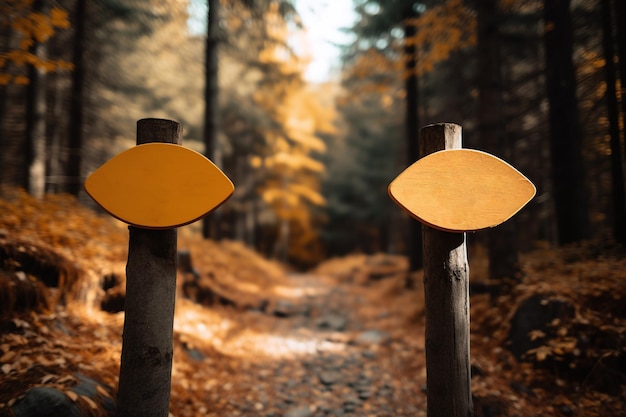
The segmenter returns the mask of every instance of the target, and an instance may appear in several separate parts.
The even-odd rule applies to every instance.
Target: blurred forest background
[[[48,193],[70,193],[91,205],[82,188],[84,177],[111,157],[134,144],[135,122],[144,117],[168,118],[184,124],[184,145],[208,155],[235,182],[235,195],[201,225],[205,238],[238,240],[266,255],[305,268],[331,256],[357,252],[417,253],[416,226],[387,197],[387,184],[417,157],[418,128],[431,123],[452,122],[463,126],[464,147],[486,150],[511,163],[534,182],[538,190],[536,198],[517,216],[502,227],[470,237],[488,249],[492,278],[514,277],[518,254],[541,245],[555,246],[593,238],[626,240],[624,192],[626,41],[626,2],[618,0],[425,0],[353,1],[356,18],[351,43],[342,45],[342,60],[326,82],[310,82],[303,77],[312,56],[299,12],[307,2],[282,0],[208,0],[208,4],[197,0],[0,0],[0,183],[23,187],[36,198]],[[416,269],[420,258],[410,261]]]

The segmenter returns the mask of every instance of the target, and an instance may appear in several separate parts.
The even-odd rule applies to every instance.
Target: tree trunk
[[[256,248],[257,217],[256,208],[256,200],[251,199],[246,206],[245,216],[245,220],[246,238],[245,243],[251,248]]]
[[[9,90],[8,85],[0,85],[0,148],[2,151],[0,154],[0,184],[7,176],[5,173],[6,143],[7,133],[5,129],[7,114],[6,110],[9,102]],[[0,44],[2,47],[0,53],[6,53],[11,48],[14,36],[12,28],[5,26],[0,28]],[[4,72],[9,70],[10,64],[6,63],[0,71]]]
[[[626,2],[622,0],[614,0],[613,2],[615,14],[615,26],[617,43],[618,65],[620,84],[620,94],[618,94],[621,100],[622,136],[622,142],[625,144],[624,149],[624,157],[626,160],[626,23]]]
[[[74,67],[72,74],[70,117],[68,146],[69,152],[66,166],[65,181],[63,189],[67,192],[73,195],[78,195],[82,189],[81,170],[81,160],[83,140],[83,112],[84,106],[83,91],[85,68],[84,62],[85,40],[86,0],[77,0],[75,8],[74,17],[73,61]]]
[[[499,38],[498,15],[497,0],[484,0],[476,3],[477,7],[478,41],[478,84],[479,88],[478,111],[478,132],[481,143],[486,151],[506,160],[507,150],[502,96],[503,84]],[[518,255],[516,237],[516,229],[514,221],[509,221],[498,227],[487,231],[487,245],[489,256],[489,272],[490,278],[495,280],[514,279],[518,272]]]
[[[614,62],[615,55],[614,48],[613,25],[611,4],[611,0],[602,0],[603,30],[603,46],[605,61],[605,66],[607,109],[611,149],[611,166],[613,209],[613,232],[615,240],[622,244],[626,244],[626,206],[624,188],[624,180],[622,166],[622,153],[621,151],[617,96],[616,95],[616,70]]]
[[[277,239],[273,249],[273,258],[279,261],[284,263],[288,261],[289,249],[290,225],[289,219],[280,219],[279,222],[279,226]]]
[[[579,121],[577,104],[575,71],[573,63],[573,37],[570,10],[570,0],[545,0],[544,7],[546,70],[547,95],[549,103],[549,115],[552,174],[559,243],[565,244],[582,240],[589,237],[589,212],[585,182],[585,170],[583,158],[583,141]]]
[[[46,160],[46,70],[31,64],[29,70],[29,84],[27,90],[26,129],[25,135],[26,139],[26,171],[24,176],[26,180],[24,185],[31,195],[37,198],[42,198],[45,192]],[[31,52],[41,60],[45,60],[47,53],[45,44],[36,41]],[[49,7],[46,1],[40,0],[34,3],[34,11],[46,14]]]
[[[417,12],[412,7],[406,12],[404,23],[404,32],[405,44],[404,49],[406,78],[405,82],[406,98],[406,114],[405,118],[406,128],[406,138],[408,159],[407,164],[411,166],[419,157],[419,94],[417,72],[417,48],[414,40],[417,31],[414,20],[418,18]],[[423,267],[422,242],[422,228],[421,223],[409,217],[409,237],[408,242],[409,270],[415,271]],[[406,281],[409,288],[413,283]]]
[[[218,66],[219,0],[208,0],[207,23],[207,36],[205,48],[205,101],[204,124],[204,134],[205,156],[215,162],[219,167],[219,161],[216,160],[216,152],[219,129],[219,101]],[[202,222],[203,238],[219,238],[218,228],[219,220],[219,209],[205,216]]]
[[[53,107],[49,110],[53,121],[49,126],[48,137],[49,135],[49,142],[47,156],[48,162],[47,166],[46,187],[46,193],[58,193],[64,190],[61,187],[62,183],[61,180],[64,176],[61,152],[63,129],[61,121],[63,116],[63,92],[60,83],[58,82],[59,74],[54,73],[49,75],[49,80],[52,79],[51,97],[48,103]]]

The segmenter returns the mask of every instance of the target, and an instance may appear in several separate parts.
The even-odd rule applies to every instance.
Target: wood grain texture
[[[451,149],[436,152],[422,158],[409,167],[389,185],[389,195],[413,217],[430,226],[445,231],[459,232],[486,229],[499,225],[513,216],[533,198],[536,192],[533,184],[512,166],[496,157],[480,151],[465,149]]]
[[[233,184],[223,172],[202,154],[179,145],[163,143],[146,143],[131,148],[117,155],[89,176],[85,182],[85,190],[102,207],[113,216],[127,223],[143,228],[165,228],[178,227],[196,221],[220,205],[231,196],[234,190]]]
[[[465,233],[452,233],[425,226],[423,230],[424,254],[424,281],[426,332],[427,392],[427,417],[470,417],[473,413],[470,379],[469,326],[469,267],[467,258],[466,239]],[[420,154],[421,158],[439,150],[460,148],[462,144],[461,127],[453,124],[438,124],[425,127],[421,130]]]

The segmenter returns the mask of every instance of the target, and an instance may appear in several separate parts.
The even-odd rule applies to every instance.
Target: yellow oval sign
[[[111,159],[88,177],[85,182],[85,190],[97,203],[113,216],[129,224],[145,228],[168,228],[181,226],[196,221],[217,207],[232,195],[234,187],[229,178],[207,158],[199,153],[179,145],[162,143],[149,143],[136,146],[125,151]]]
[[[523,175],[509,164],[494,156],[484,152],[466,149],[440,151],[429,155],[417,161],[400,174],[389,186],[388,191],[391,198],[416,219],[430,226],[444,231],[459,232],[479,230],[494,227],[509,219],[528,203],[534,196],[536,192],[535,186]]]

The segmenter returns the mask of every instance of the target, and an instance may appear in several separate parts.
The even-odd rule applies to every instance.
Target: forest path
[[[208,412],[221,410],[215,415],[230,416],[304,417],[323,416],[425,416],[425,366],[423,348],[423,320],[407,321],[407,312],[417,310],[406,306],[413,297],[414,304],[419,303],[414,291],[403,291],[400,277],[358,283],[312,274],[295,274],[288,276],[280,291],[285,297],[274,301],[265,311],[245,311],[237,313],[215,347],[233,360],[233,372],[228,377],[215,379],[211,384],[211,392],[206,400]]]

